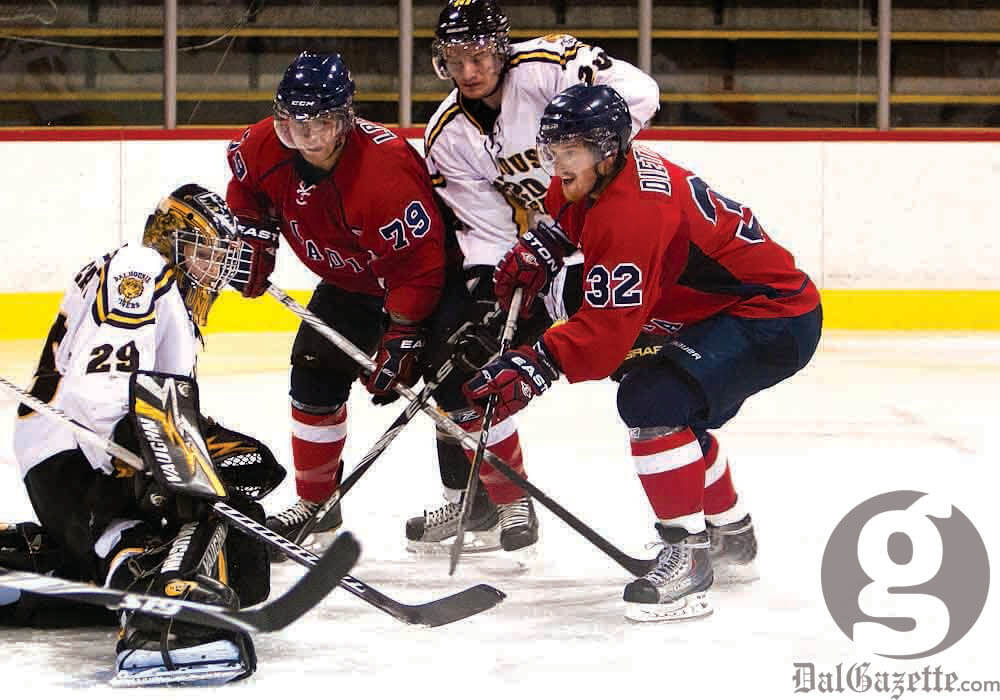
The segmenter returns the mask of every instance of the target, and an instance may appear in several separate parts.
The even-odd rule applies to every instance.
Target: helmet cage
[[[163,199],[147,220],[143,236],[143,244],[155,249],[168,260],[173,269],[178,289],[195,323],[204,327],[210,309],[219,291],[231,281],[237,273],[242,242],[237,233],[236,221],[220,197],[195,185],[186,185]]]
[[[240,254],[243,245],[239,239],[225,239],[207,236],[202,231],[183,229],[174,231],[174,243],[176,259],[186,278],[195,286],[217,293],[230,283],[236,275],[239,268]]]
[[[472,52],[483,50],[489,51],[498,62],[497,71],[501,71],[506,64],[510,50],[509,36],[506,29],[495,33],[476,36],[471,36],[467,34],[458,35],[452,38],[436,38],[432,44],[432,62],[436,75],[443,80],[449,80],[453,77],[447,67],[448,59],[447,54],[449,50],[462,49]]]

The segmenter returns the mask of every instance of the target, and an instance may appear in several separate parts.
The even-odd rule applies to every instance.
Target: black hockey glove
[[[425,333],[421,326],[392,322],[382,337],[381,345],[375,359],[375,368],[366,383],[366,387],[373,396],[372,402],[377,405],[386,405],[396,400],[399,396],[393,389],[399,382],[408,387],[417,381],[420,364],[420,358],[426,344]]]

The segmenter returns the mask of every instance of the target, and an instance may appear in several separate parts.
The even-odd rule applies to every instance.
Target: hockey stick
[[[377,608],[406,623],[433,626],[447,624],[492,608],[506,597],[502,591],[483,584],[469,588],[447,597],[416,605],[407,605],[390,598],[356,578],[344,575],[337,583],[344,589]],[[4,378],[0,377],[0,387],[38,412],[68,424],[77,436],[140,470],[146,470],[143,460],[129,450],[101,436],[67,416],[64,412],[30,395]],[[212,509],[245,532],[280,549],[296,561],[310,568],[315,567],[320,558],[262,525],[223,502],[213,502]]]
[[[383,594],[360,580],[346,575],[341,582],[342,587],[399,620],[411,624],[433,627],[449,624],[494,607],[506,597],[504,593],[488,585],[480,584],[443,598],[416,605],[403,604]],[[258,535],[280,549],[290,558],[308,568],[315,567],[319,559],[314,553],[289,541],[236,510],[224,504],[217,504],[233,524],[245,532]]]
[[[431,381],[426,383],[419,394],[412,400],[372,447],[332,496],[323,503],[315,514],[303,526],[295,540],[295,544],[302,544],[313,531],[315,527],[331,509],[337,505],[347,493],[381,455],[409,422],[417,412],[421,410],[433,393],[447,377],[454,367],[453,361],[449,358],[437,371]],[[453,345],[470,323],[466,323],[453,333],[448,342]],[[481,323],[485,325],[500,312],[496,307],[485,315]]]
[[[655,563],[655,559],[639,559],[631,557],[616,547],[518,473],[487,449],[484,453],[485,461],[527,492],[609,557],[635,576],[641,576],[648,572]],[[351,342],[283,291],[272,284],[266,291],[357,363],[370,372],[376,368],[372,359]],[[478,443],[447,416],[440,413],[432,407],[425,405],[419,408],[436,423],[440,429],[471,451],[477,449]],[[395,391],[412,403],[417,397],[409,387],[396,385]]]
[[[478,445],[468,478],[455,538],[451,545],[449,556],[449,575],[454,575],[464,544],[465,528],[466,522],[470,516],[478,484],[481,467],[498,398],[498,394],[491,394],[488,399],[481,425]],[[499,351],[501,355],[508,350],[514,335],[523,297],[523,288],[516,288],[513,294],[506,321],[501,334]]]
[[[167,598],[102,587],[29,572],[14,571],[0,568],[0,588],[6,587],[45,596],[104,606],[112,610],[131,610],[199,625],[242,632],[273,632],[284,628],[310,610],[344,579],[359,557],[361,547],[354,536],[346,532],[339,535],[315,566],[281,596],[271,601],[240,610],[222,608],[175,598]]]

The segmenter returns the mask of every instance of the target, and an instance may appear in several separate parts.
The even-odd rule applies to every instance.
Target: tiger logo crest
[[[144,283],[140,278],[128,276],[121,280],[118,286],[118,292],[121,297],[126,300],[132,300],[137,298],[143,294],[144,290]]]

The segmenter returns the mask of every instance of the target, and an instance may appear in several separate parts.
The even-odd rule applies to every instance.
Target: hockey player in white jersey
[[[68,425],[20,405],[14,433],[14,449],[28,495],[39,522],[0,527],[0,566],[55,574],[67,578],[230,607],[263,601],[270,591],[267,547],[213,519],[207,511],[164,492],[147,473],[135,470],[77,438]],[[101,436],[138,452],[130,408],[130,381],[136,373],[163,373],[193,379],[202,327],[219,292],[237,273],[242,245],[234,217],[221,197],[197,185],[185,185],[164,198],[146,223],[142,245],[128,244],[87,264],[68,287],[46,342],[29,392]],[[133,614],[124,619],[117,648],[116,677],[125,684],[176,683],[194,678],[230,680],[251,675],[256,665],[252,641],[244,635]],[[256,501],[277,485],[285,473],[266,447],[255,440],[199,416],[200,428],[218,473],[230,493],[229,503],[263,523],[264,513]],[[0,624],[55,626],[114,622],[107,610],[56,602],[28,594],[12,599],[0,594]]]
[[[548,101],[567,87],[581,82],[612,85],[626,99],[632,116],[633,136],[652,118],[659,106],[659,89],[655,80],[627,62],[609,57],[600,47],[587,45],[566,34],[554,34],[511,45],[508,19],[494,0],[450,0],[440,14],[432,48],[434,69],[440,78],[451,80],[455,87],[430,119],[425,132],[425,156],[436,191],[455,216],[456,234],[463,258],[462,270],[452,270],[432,328],[428,359],[433,370],[448,358],[452,350],[443,342],[466,320],[478,320],[493,300],[492,270],[521,233],[532,227],[534,214],[539,213],[551,177],[543,168],[536,150],[537,124]],[[519,549],[537,542],[537,522],[532,503],[521,490],[484,463],[481,476],[485,490],[479,488],[467,529],[467,549]],[[455,534],[470,463],[461,448],[438,433],[438,452],[446,504],[407,521],[408,548],[416,552],[435,548]],[[582,295],[580,254],[567,259],[563,272],[554,280],[544,299],[527,300],[515,343],[531,342],[556,319],[565,318],[579,307]],[[440,406],[468,430],[478,430],[478,415],[471,414],[458,387],[471,373],[453,372],[435,395]],[[525,471],[514,421],[506,420],[489,429],[488,448],[521,473]]]

